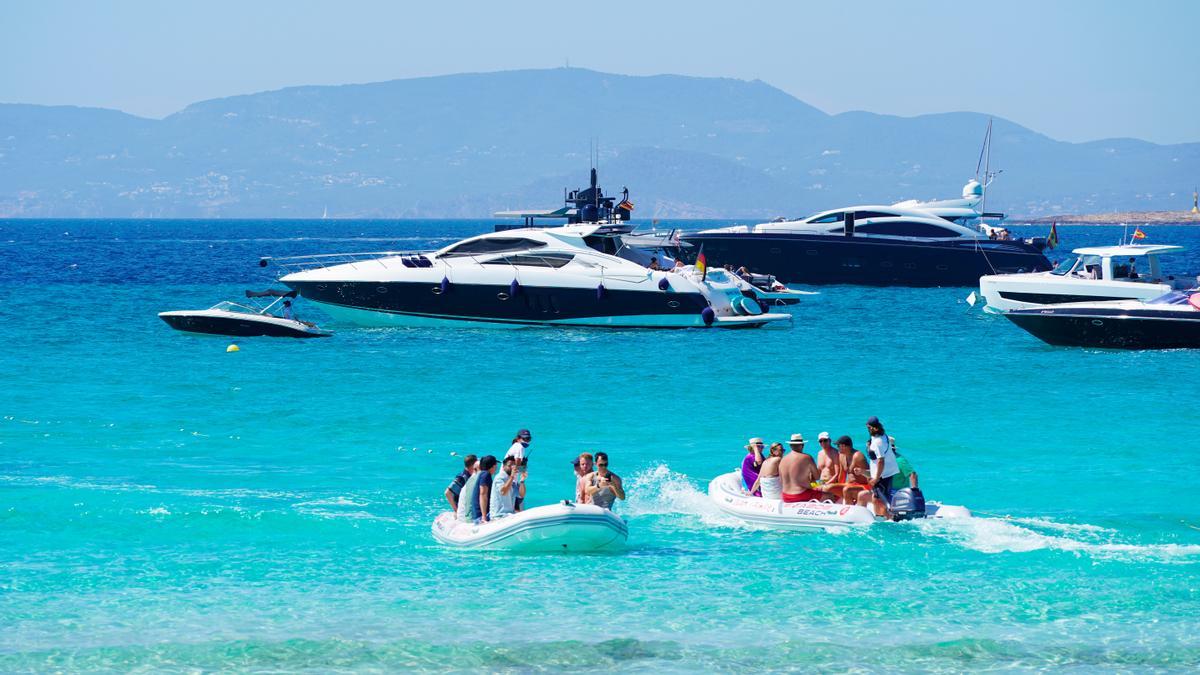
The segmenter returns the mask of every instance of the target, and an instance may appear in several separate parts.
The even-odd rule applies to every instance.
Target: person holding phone
[[[592,504],[609,510],[617,499],[625,500],[625,495],[620,477],[608,470],[609,462],[607,453],[598,451],[595,455],[595,462],[596,470],[589,474],[586,491]]]
[[[527,464],[530,444],[533,440],[529,429],[520,429],[515,436],[511,445],[505,455],[505,460],[512,456],[516,461],[516,465],[520,470],[516,480],[522,486],[514,507],[517,512],[522,511],[525,490],[523,486],[527,475]]]

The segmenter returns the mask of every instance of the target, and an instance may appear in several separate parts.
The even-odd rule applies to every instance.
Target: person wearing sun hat
[[[762,438],[754,437],[749,439],[748,444],[744,446],[747,451],[741,466],[741,473],[746,490],[752,490],[759,477],[759,472],[764,460],[763,452],[765,448],[765,444]],[[755,492],[753,496],[761,496],[761,492]]]

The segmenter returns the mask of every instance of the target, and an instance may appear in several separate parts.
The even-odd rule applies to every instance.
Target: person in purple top
[[[756,437],[750,439],[748,445],[745,446],[748,452],[743,460],[741,468],[741,474],[747,490],[750,490],[755,484],[758,479],[758,474],[764,460],[763,452],[765,447],[763,439]],[[761,491],[756,491],[754,496],[761,496]]]

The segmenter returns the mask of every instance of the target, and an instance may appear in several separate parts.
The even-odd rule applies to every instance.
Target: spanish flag
[[[706,258],[703,252],[703,244],[702,242],[694,267],[702,273],[702,281],[706,280],[707,268],[707,263]]]
[[[618,204],[618,208],[624,209],[632,212],[634,209],[634,204],[630,201],[626,199]]]
[[[1146,235],[1138,226],[1132,235],[1132,239],[1138,239],[1138,240],[1146,238]]]
[[[1052,225],[1050,232],[1047,238],[1047,248],[1054,249],[1058,245],[1059,239],[1056,227],[1056,220]]]

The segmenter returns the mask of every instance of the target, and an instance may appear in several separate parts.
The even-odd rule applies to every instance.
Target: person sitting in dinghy
[[[457,519],[477,523],[489,520],[492,471],[498,462],[493,455],[487,455],[478,461],[478,469],[468,480],[462,489],[459,499],[456,515]]]
[[[759,473],[764,460],[763,452],[765,444],[762,438],[755,437],[750,439],[745,447],[747,454],[742,461],[741,472],[745,488],[755,496],[761,496],[761,492],[757,492],[753,488],[758,479]]]
[[[453,511],[457,512],[459,499],[462,490],[467,481],[476,470],[477,458],[475,454],[469,454],[464,459],[464,470],[455,477],[444,492],[445,496]]]
[[[843,504],[855,504],[866,507],[871,503],[871,492],[869,491],[870,467],[865,455],[860,451],[854,448],[852,440],[849,436],[843,435],[837,441],[839,453],[839,471],[833,485],[840,489]]]
[[[524,493],[524,482],[517,481],[519,470],[514,457],[505,457],[500,470],[496,474],[492,481],[492,485],[489,497],[489,518],[492,520],[515,513],[515,501]]]
[[[764,499],[778,500],[782,498],[782,490],[779,469],[779,464],[782,459],[784,452],[783,444],[776,442],[771,444],[769,451],[769,456],[764,459],[758,478],[751,490],[752,493],[760,493]]]
[[[792,451],[781,460],[779,469],[782,486],[782,499],[784,503],[792,503],[824,500],[828,495],[814,487],[819,476],[815,463],[811,456],[804,452],[801,438],[800,443],[793,445]]]
[[[625,495],[621,478],[608,470],[609,462],[607,453],[598,451],[595,455],[595,463],[596,469],[587,478],[587,486],[586,490],[591,503],[606,509],[611,509],[616,499],[625,500]]]

